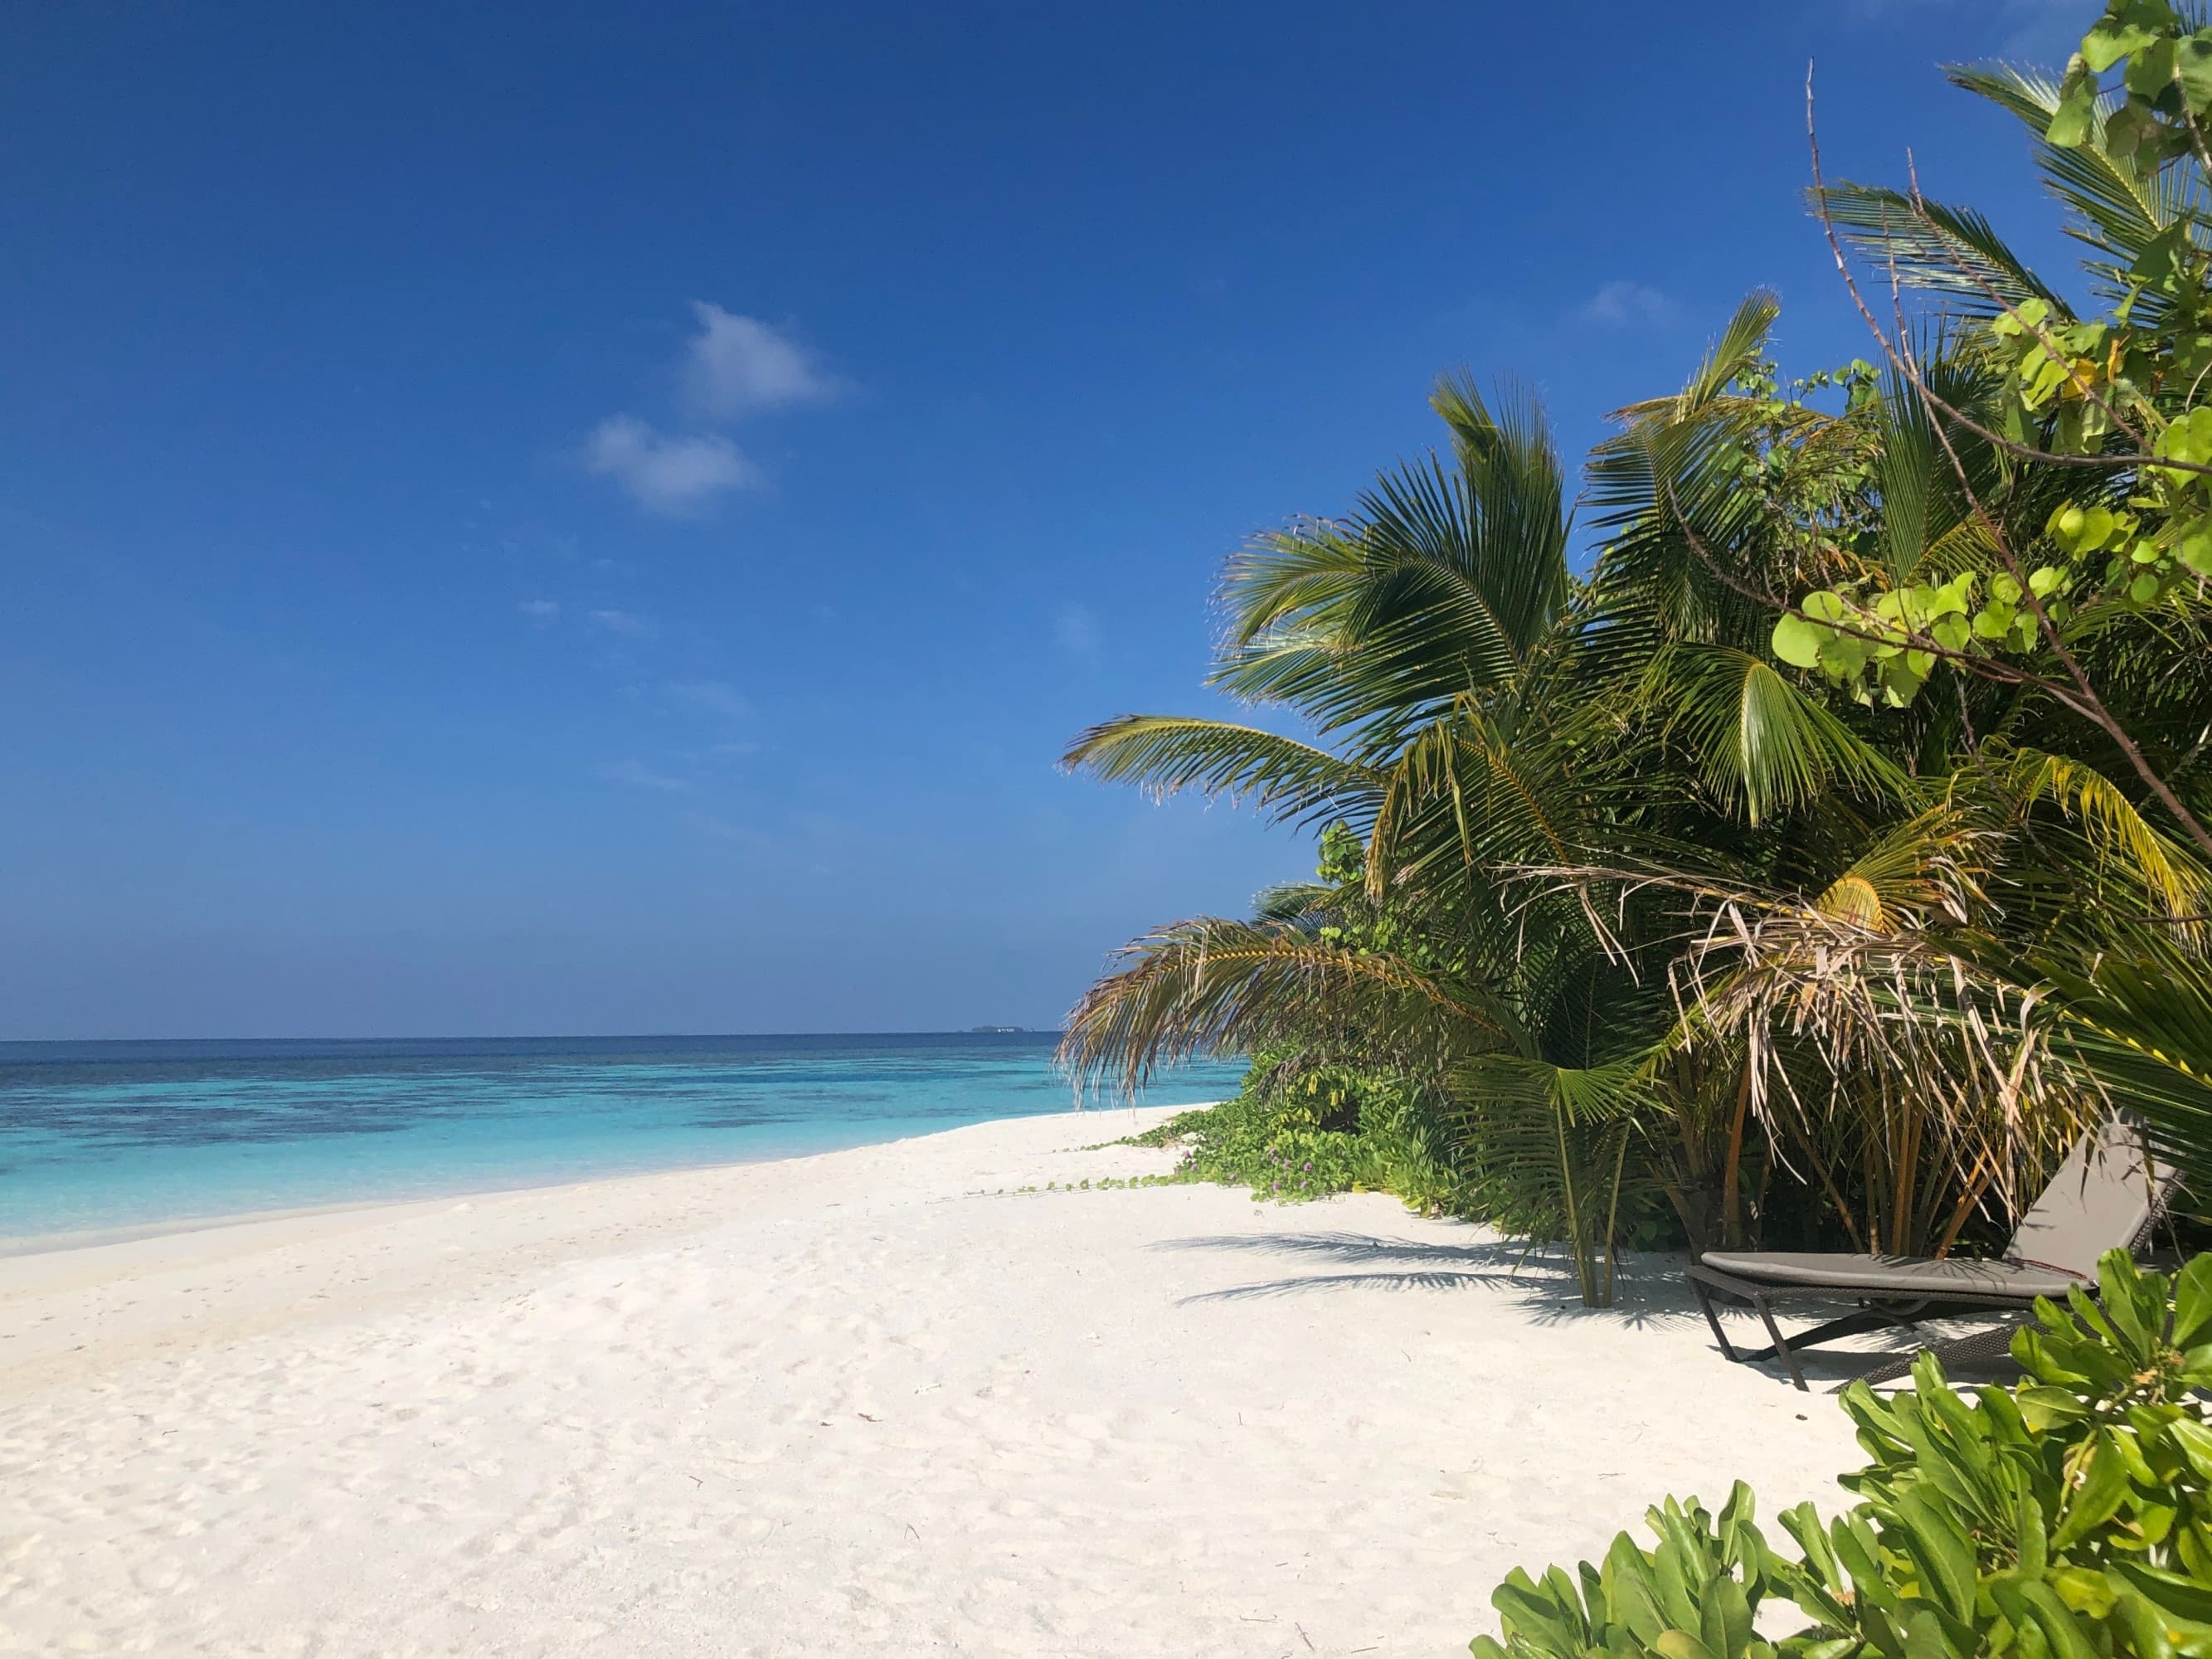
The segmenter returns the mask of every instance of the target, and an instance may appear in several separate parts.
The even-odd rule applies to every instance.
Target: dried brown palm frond
[[[2034,984],[1996,969],[1970,929],[1932,926],[1881,896],[1879,886],[1855,870],[1811,902],[1776,902],[1740,894],[1710,898],[1705,933],[1675,965],[1675,993],[1705,1031],[1747,1044],[1749,1110],[1765,1126],[1778,1158],[1801,1158],[1863,1247],[1906,1254],[1947,1251],[1979,1206],[1991,1202],[2001,1214],[2016,1213],[2021,1195],[2104,1106],[2094,1081],[2051,1051]]]
[[[1773,1158],[1816,1186],[1862,1248],[1909,1253],[1947,1250],[1980,1207],[2007,1213],[2104,1104],[2094,1079],[2049,1045],[2036,982],[1981,926],[1990,908],[1982,882],[2003,837],[1947,805],[1901,824],[1815,894],[1780,893],[1662,871],[1564,867],[1524,874],[1561,883],[1663,888],[1679,896],[1684,938],[1669,974],[1680,1018],[1668,1050],[1741,1053],[1743,1115],[1763,1129]]]

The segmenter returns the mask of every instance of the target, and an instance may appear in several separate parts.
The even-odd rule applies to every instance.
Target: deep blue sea
[[[58,1234],[113,1232],[246,1212],[541,1184],[608,1175],[795,1155],[878,1142],[998,1117],[1070,1110],[1074,1092],[1052,1066],[1053,1035],[1008,1034],[384,1041],[0,1042],[0,1247]],[[1168,1075],[1145,1098],[1153,1105],[1207,1102],[1235,1092],[1241,1065],[1198,1064]]]

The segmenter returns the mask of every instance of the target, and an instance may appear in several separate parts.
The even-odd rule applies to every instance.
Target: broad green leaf
[[[1679,1628],[1670,1628],[1659,1635],[1650,1644],[1653,1650],[1662,1659],[1723,1659],[1723,1656],[1717,1654],[1696,1637]]]
[[[1835,638],[1832,631],[1821,629],[1796,615],[1786,613],[1775,624],[1771,644],[1776,658],[1796,667],[1810,669],[1819,665],[1823,641]]]
[[[2147,100],[2154,100],[2174,79],[2176,52],[2174,40],[2162,36],[2144,42],[2131,52],[2124,75],[2124,82],[2130,94]]]
[[[2112,1610],[2118,1596],[2113,1586],[2102,1572],[2089,1568],[2075,1567],[2062,1569],[2050,1576],[2050,1583],[2069,1610],[2100,1620]]]
[[[2114,1560],[2112,1569],[2142,1593],[2172,1620],[2201,1626],[2212,1633],[2212,1584],[2125,1559]]]
[[[2197,1255],[2174,1276],[2172,1288],[2174,1310],[2171,1340],[2174,1346],[2185,1350],[2195,1346],[2205,1337],[2212,1334],[2212,1252]]]
[[[2080,146],[2087,137],[2094,110],[2094,94],[2089,87],[2082,86],[2072,89],[2058,105],[2044,133],[2048,143],[2057,149],[2071,149]]]
[[[1925,1584],[1945,1611],[1961,1620],[1971,1616],[1978,1577],[1972,1545],[1951,1508],[1917,1485],[1906,1489],[1899,1504],[1899,1517],[1905,1531],[1909,1548]]]
[[[1832,591],[1820,590],[1808,593],[1801,603],[1800,609],[1806,616],[1818,621],[1834,623],[1844,621],[1850,613],[1850,607],[1842,595]]]
[[[2212,1426],[2198,1420],[2184,1419],[2169,1425],[2167,1435],[2200,1478],[2212,1481]]]
[[[2148,46],[2157,38],[2150,29],[2136,24],[2123,22],[2109,15],[2098,20],[2081,42],[2081,56],[2090,71],[2101,76],[2119,60]]]
[[[2066,1607],[2049,1584],[2038,1583],[2023,1585],[2021,1594],[2037,1626],[2050,1645],[2052,1659],[2102,1659],[2075,1615]]]
[[[2136,1659],[2172,1659],[2174,1651],[2162,1620],[2148,1599],[2122,1579],[2107,1577],[2117,1590],[2116,1606],[2134,1646]]]

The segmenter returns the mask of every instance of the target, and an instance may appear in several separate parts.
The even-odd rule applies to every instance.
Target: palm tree
[[[1532,399],[1510,390],[1487,402],[1461,376],[1436,389],[1449,450],[1384,471],[1345,519],[1298,520],[1231,559],[1222,591],[1231,624],[1210,683],[1278,720],[1126,715],[1080,735],[1066,762],[1108,780],[1243,801],[1277,823],[1348,826],[1363,854],[1334,879],[1279,890],[1253,920],[1198,916],[1140,938],[1073,1012],[1062,1056],[1076,1072],[1136,1084],[1157,1064],[1197,1052],[1291,1048],[1407,1072],[1454,1103],[1467,1155],[1540,1196],[1547,1228],[1570,1240],[1586,1301],[1608,1298],[1613,1210],[1632,1174],[1660,1185],[1698,1248],[1819,1206],[1864,1248],[1947,1248],[1983,1207],[2003,1207],[2082,1121],[2120,1098],[2153,1112],[2162,1149],[2212,1182],[2212,868],[2198,853],[2212,800],[2212,609],[2181,588],[2154,605],[2083,607],[2004,664],[1891,652],[1874,680],[1794,670],[1772,656],[1771,630],[1812,590],[1878,594],[1944,581],[2044,538],[2057,508],[2128,501],[2144,453],[2108,437],[2113,465],[2045,463],[2042,450],[2094,441],[2082,410],[2023,411],[1987,323],[2027,301],[2075,315],[1972,211],[1848,184],[1818,192],[1829,222],[1932,310],[1886,345],[1889,373],[1853,366],[1841,410],[1818,407],[1828,376],[1785,392],[1765,356],[1775,302],[1754,293],[1680,393],[1631,406],[1590,459],[1585,499],[1601,549],[1587,578],[1573,574],[1565,472]],[[2212,238],[2200,167],[2142,166],[2112,146],[2100,111],[2077,146],[2047,140],[2060,89],[2010,70],[1953,75],[2021,118],[2089,255],[2089,286],[2150,336],[2212,326]],[[2192,404],[2202,380],[2157,368],[2146,405],[2162,422]]]
[[[1650,854],[1730,839],[1740,819],[1806,805],[1832,777],[1881,778],[1884,763],[1819,705],[1744,647],[1750,622],[1690,637],[1634,578],[1575,579],[1563,469],[1532,400],[1510,391],[1491,405],[1463,379],[1447,380],[1432,400],[1452,434],[1450,462],[1433,456],[1386,471],[1344,520],[1305,520],[1261,538],[1230,563],[1223,591],[1231,624],[1211,683],[1244,699],[1303,716],[1313,738],[1198,717],[1124,716],[1083,733],[1066,763],[1164,795],[1188,789],[1245,802],[1278,823],[1348,824],[1365,844],[1358,880],[1299,892],[1258,921],[1199,916],[1138,939],[1073,1013],[1062,1056],[1074,1071],[1137,1083],[1162,1060],[1289,1043],[1409,1071],[1453,1101],[1475,1155],[1536,1194],[1571,1248],[1587,1300],[1609,1297],[1612,1221],[1635,1134],[1712,1094],[1705,1060],[1662,1053],[1675,1012],[1666,994],[1667,929],[1656,908],[1631,896],[1606,911],[1583,894],[1525,878],[1626,844]],[[1687,395],[1710,404],[1760,343],[1773,307],[1760,297],[1736,319]],[[1717,1210],[1710,1191],[1722,1172],[1692,1133],[1663,1178],[1693,1226]]]

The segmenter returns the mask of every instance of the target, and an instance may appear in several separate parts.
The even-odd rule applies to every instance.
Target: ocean
[[[546,1184],[613,1175],[805,1154],[876,1143],[999,1117],[1070,1110],[1075,1093],[1052,1065],[1053,1034],[995,1033],[361,1041],[0,1042],[0,1249],[58,1241],[57,1235],[112,1235],[242,1213]],[[1200,1103],[1234,1093],[1241,1064],[1198,1063],[1165,1075],[1144,1097],[1149,1104]],[[1121,1131],[1102,1112],[1100,1139]]]

